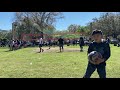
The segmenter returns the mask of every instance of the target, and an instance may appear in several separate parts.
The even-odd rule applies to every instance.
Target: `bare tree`
[[[24,33],[39,33],[43,34],[45,30],[49,30],[53,31],[51,30],[55,31],[52,29],[55,29],[54,26],[57,19],[59,19],[63,18],[63,16],[61,12],[17,12],[15,15],[15,20],[20,23],[19,26],[18,32],[19,31],[23,32],[23,30],[24,30]],[[21,29],[22,29],[23,29],[22,31]]]
[[[72,24],[69,26],[68,27],[69,32],[75,33],[76,31],[77,33],[78,28],[79,30],[80,25]]]

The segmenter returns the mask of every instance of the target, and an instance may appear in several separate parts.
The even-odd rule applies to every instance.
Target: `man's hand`
[[[95,60],[95,64],[97,64],[97,65],[105,61],[103,60],[105,59],[99,58]]]

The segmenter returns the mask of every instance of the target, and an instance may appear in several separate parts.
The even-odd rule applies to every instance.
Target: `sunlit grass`
[[[39,47],[29,48],[24,48],[19,50],[13,51],[7,51],[10,49],[6,48],[0,48],[0,77],[3,78],[82,78],[86,70],[87,64],[87,46],[84,47],[84,52],[75,51],[73,52],[66,52],[66,51],[61,53],[53,52],[49,52],[37,53],[37,51],[34,51]],[[110,78],[119,78],[120,76],[120,48],[115,46],[111,45],[111,49],[112,53],[111,52],[111,57],[107,62],[107,68],[106,66],[107,72],[107,77]],[[79,46],[65,46],[67,50],[67,48],[78,48],[79,51]],[[95,73],[93,73],[92,78],[98,78],[98,75],[95,70]],[[56,46],[55,48],[57,48]]]

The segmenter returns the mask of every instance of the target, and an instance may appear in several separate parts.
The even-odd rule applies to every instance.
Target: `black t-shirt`
[[[61,38],[59,39],[58,40],[59,44],[63,44],[64,40]]]
[[[79,42],[80,45],[84,45],[84,41],[83,37],[80,37]]]
[[[17,43],[19,46],[20,43],[17,39]]]

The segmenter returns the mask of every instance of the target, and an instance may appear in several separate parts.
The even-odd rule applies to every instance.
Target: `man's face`
[[[95,34],[94,33],[93,38],[95,41],[95,42],[99,42],[97,43],[101,42],[102,36],[101,34]]]

